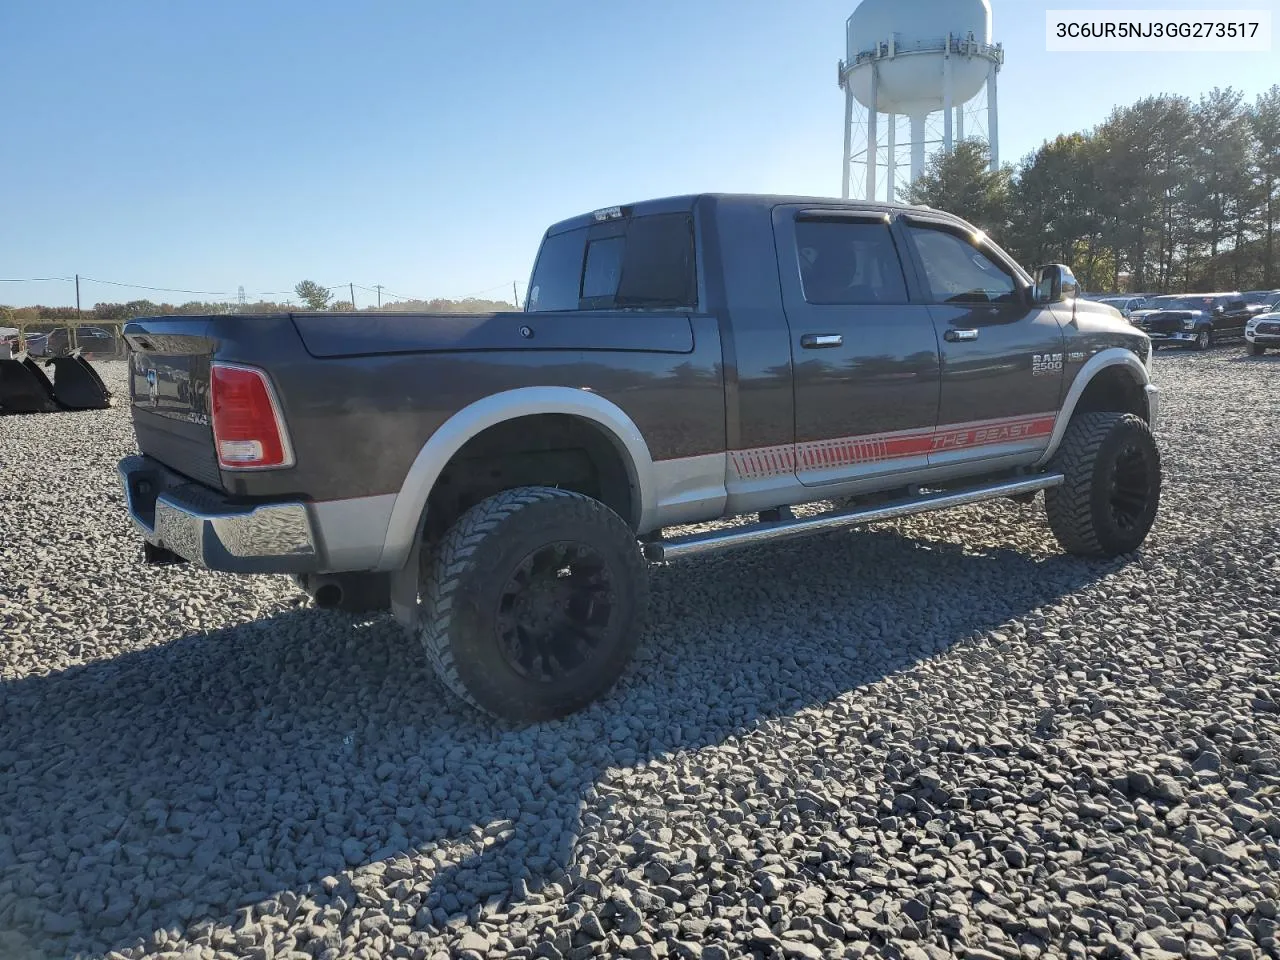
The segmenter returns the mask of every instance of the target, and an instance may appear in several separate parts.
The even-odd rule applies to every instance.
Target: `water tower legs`
[[[965,138],[964,113],[965,105],[962,104],[955,107],[955,112],[956,142],[962,142]]]
[[[915,114],[909,117],[910,124],[911,150],[911,178],[912,182],[916,181],[924,171],[925,146],[925,115]]]
[[[999,168],[999,143],[997,82],[998,64],[993,62],[990,67],[987,82],[988,106],[988,136],[990,156],[990,172],[997,172]]]
[[[876,192],[878,137],[877,123],[878,115],[878,93],[879,79],[877,67],[873,63],[871,75],[871,89],[870,96],[871,104],[868,110],[867,143],[867,178],[865,199],[873,202],[876,198]]]
[[[894,202],[896,198],[896,137],[897,115],[889,114],[887,120],[887,201]]]
[[[842,183],[842,199],[849,199],[852,157],[852,134],[854,99],[851,87],[845,83],[845,112],[844,135],[844,157]]]
[[[943,95],[944,133],[943,137],[945,153],[949,155],[953,152],[953,89],[952,62],[950,52],[950,36],[947,38],[947,51],[943,59]]]

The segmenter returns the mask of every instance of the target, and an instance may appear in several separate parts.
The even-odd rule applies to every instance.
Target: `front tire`
[[[1250,344],[1250,352],[1252,356],[1261,356],[1265,354],[1267,348],[1264,346],[1256,344]]]
[[[1051,467],[1065,476],[1063,485],[1045,490],[1045,507],[1050,528],[1062,548],[1072,554],[1091,557],[1112,557],[1132,552],[1143,543],[1155,520],[1161,492],[1162,474],[1159,452],[1147,424],[1136,415],[1111,412],[1077,414],[1071,421]]]
[[[617,514],[600,502],[577,493],[550,487],[521,487],[492,496],[468,510],[423,561],[420,582],[422,609],[421,641],[438,676],[460,699],[502,720],[521,722],[547,720],[573,713],[605,694],[617,681],[635,652],[647,607],[648,575],[634,532]]]
[[[1198,332],[1195,342],[1194,347],[1197,351],[1204,351],[1209,349],[1213,344],[1213,339],[1212,332],[1207,329],[1203,329]]]

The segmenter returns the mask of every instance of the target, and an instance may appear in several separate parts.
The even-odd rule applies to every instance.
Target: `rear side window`
[[[532,312],[624,308],[693,308],[696,304],[696,274],[692,217],[688,214],[662,214],[592,225],[546,239],[533,273],[527,307]]]
[[[834,219],[803,219],[796,222],[797,252],[803,292],[806,301],[813,304],[902,304],[908,299],[901,263],[887,223]]]
[[[565,311],[578,309],[579,305],[586,232],[585,228],[545,238],[541,247],[530,286],[526,307],[530,311]]]

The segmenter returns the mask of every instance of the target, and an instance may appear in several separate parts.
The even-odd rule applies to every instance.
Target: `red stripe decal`
[[[871,435],[825,439],[793,445],[783,445],[734,451],[730,461],[739,477],[752,479],[795,471],[798,465],[807,469],[874,463],[941,452],[1010,443],[1051,435],[1057,420],[1057,414],[1042,414],[943,426],[939,429],[887,435]]]

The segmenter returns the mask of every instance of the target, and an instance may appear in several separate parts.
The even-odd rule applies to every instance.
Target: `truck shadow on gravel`
[[[234,923],[238,908],[253,905],[303,926],[311,906],[345,911],[360,898],[346,873],[377,874],[373,899],[395,923],[422,930],[501,898],[516,904],[549,882],[571,889],[581,813],[597,800],[596,788],[623,768],[725,741],[760,723],[832,700],[1066,595],[1115,567],[996,549],[980,552],[883,529],[821,538],[653,570],[652,622],[639,658],[612,696],[577,716],[538,727],[511,729],[491,723],[453,701],[427,671],[419,651],[387,617],[363,623],[318,610],[297,610],[50,675],[0,683],[0,775],[9,801],[0,807],[0,955],[56,956],[159,945],[204,922]]]

